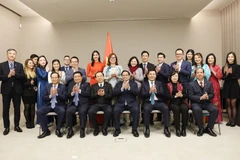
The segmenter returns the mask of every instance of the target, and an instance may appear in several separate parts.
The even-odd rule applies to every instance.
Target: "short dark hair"
[[[180,84],[180,77],[178,72],[176,71],[172,71],[169,77],[169,81],[172,82],[171,77],[176,74],[178,74],[178,81]]]
[[[79,71],[77,71],[73,73],[73,77],[75,74],[80,74],[82,76],[84,75]]]
[[[134,59],[136,59],[137,63],[136,67],[137,66],[139,66],[139,61],[137,57],[136,56],[132,56],[129,60],[128,65],[128,67],[131,67],[131,61]]]
[[[194,72],[196,75],[197,70],[201,69],[203,72],[204,74],[204,69],[201,67],[197,68],[196,69]]]
[[[30,57],[30,59],[33,59],[37,57],[38,59],[38,55],[34,54],[31,54]]]
[[[78,57],[74,56],[72,56],[70,61],[72,61],[72,59],[77,59],[78,63],[79,61]]]
[[[152,70],[148,70],[147,76],[150,72],[154,71],[156,75],[156,70],[151,69]]]
[[[17,54],[17,51],[15,49],[11,48],[7,50],[6,53],[8,53],[10,51],[15,51]]]
[[[115,53],[111,53],[108,57],[107,67],[108,66],[112,65],[111,64],[110,60],[113,55],[117,58],[116,59],[115,65],[118,65],[118,59],[116,54]]]
[[[166,57],[164,53],[160,52],[157,54],[157,58],[160,54],[161,55],[165,58]]]
[[[95,78],[96,76],[96,74],[101,73],[102,73],[103,77],[104,75],[104,73],[100,71],[97,71],[95,74]]]
[[[175,55],[177,51],[182,51],[184,55],[184,50],[180,48],[177,48],[175,52]]]
[[[141,57],[145,52],[149,57],[149,52],[145,50],[141,52]]]
[[[50,77],[51,77],[51,79],[53,74],[57,74],[59,79],[60,77],[60,76],[58,72],[51,72]]]
[[[68,57],[69,58],[71,57],[69,55],[65,55],[64,58]]]
[[[125,72],[126,72],[129,74],[127,75],[131,75],[129,71],[127,70],[123,70],[121,73],[121,75]]]
[[[211,53],[207,55],[205,63],[209,65],[208,60],[209,57],[212,56],[214,57],[214,62],[213,64],[215,67],[216,63],[216,56],[212,53]]]

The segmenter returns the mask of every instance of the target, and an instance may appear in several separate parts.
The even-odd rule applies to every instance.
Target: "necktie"
[[[10,64],[10,68],[11,70],[14,69],[14,65],[12,61]]]
[[[151,98],[151,103],[153,106],[155,102],[154,97],[154,92],[152,92],[151,95],[150,100]],[[151,87],[153,87],[153,82],[151,82]]]
[[[203,83],[204,82],[200,81],[200,85],[202,89],[204,86],[203,87]]]
[[[101,82],[100,87],[103,87]]]
[[[74,96],[74,102],[75,106],[78,106],[79,96],[77,95],[79,95],[77,91]],[[78,87],[79,89],[79,84]]]
[[[55,93],[52,97],[51,108],[54,109],[55,107],[56,100],[56,96]],[[53,90],[54,89],[57,87],[53,86]]]
[[[146,68],[146,64],[143,64],[143,66],[144,72]]]

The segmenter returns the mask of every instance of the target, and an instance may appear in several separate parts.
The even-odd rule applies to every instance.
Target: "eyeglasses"
[[[116,59],[116,57],[112,57],[109,59]]]

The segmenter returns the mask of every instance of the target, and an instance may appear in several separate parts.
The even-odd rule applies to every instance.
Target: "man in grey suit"
[[[211,82],[204,79],[204,70],[201,68],[199,68],[195,70],[196,80],[191,82],[188,89],[189,93],[189,98],[191,101],[191,105],[193,112],[193,114],[196,120],[199,129],[197,133],[197,136],[201,136],[205,133],[207,133],[212,136],[216,137],[217,136],[213,131],[214,124],[217,118],[218,114],[218,110],[217,107],[210,101],[213,99],[214,95],[213,87]],[[204,131],[203,127],[203,123],[202,118],[203,120],[202,110],[206,110],[210,113],[208,122],[207,126]]]
[[[83,76],[83,81],[86,81],[87,79],[85,69],[80,68],[79,65],[79,61],[78,57],[74,56],[72,57],[71,58],[71,64],[72,68],[66,71],[66,80],[67,84],[71,84],[69,83],[73,82],[73,73],[77,71],[81,72]]]

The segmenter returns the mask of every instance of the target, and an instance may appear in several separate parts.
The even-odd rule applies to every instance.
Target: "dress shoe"
[[[150,129],[146,127],[146,129],[144,133],[144,136],[147,138],[151,137],[150,136]]]
[[[140,123],[140,124],[144,124],[143,118]]]
[[[60,130],[57,129],[55,132],[55,133],[59,138],[63,137],[63,135]]]
[[[19,132],[23,132],[21,128],[18,126],[14,128],[14,131]]]
[[[230,120],[229,122],[226,123],[226,126],[230,126],[231,124]]]
[[[121,131],[120,129],[115,129],[114,134],[113,132],[113,137],[115,137],[120,136],[118,135],[122,132]]]
[[[181,134],[181,136],[186,137],[186,129],[182,129]]]
[[[139,137],[139,134],[137,130],[132,130],[132,133],[134,137]]]
[[[207,133],[211,136],[216,137],[217,136],[213,131],[211,128],[206,127],[205,132],[206,133]]]
[[[9,134],[10,130],[9,128],[5,128],[4,133],[3,131],[3,135],[5,135]]]
[[[31,129],[31,127],[30,122],[26,122],[25,125],[26,123],[26,128]]]
[[[102,129],[102,133],[105,137],[106,135],[107,137],[108,133],[107,129]]]
[[[94,136],[97,136],[99,134],[99,130],[97,129],[95,129],[93,133]]]
[[[176,130],[176,135],[177,137],[181,137],[181,133],[179,129]]]
[[[67,139],[70,139],[74,134],[74,130],[73,132],[72,128],[69,128],[68,130]]]
[[[202,128],[203,129],[199,129],[197,133],[197,137],[198,135],[199,137],[203,135],[204,133],[204,129]]]
[[[85,130],[86,129],[82,128],[80,130],[80,138],[84,138],[85,136]]]
[[[236,125],[236,123],[235,122],[231,122],[230,127],[235,127]]]
[[[129,126],[132,126],[132,121],[130,121]]]
[[[167,126],[164,130],[164,132],[165,136],[169,138],[170,136],[171,138],[171,134]]]
[[[37,137],[40,139],[50,135],[51,134],[50,130],[46,129],[48,130],[45,131],[40,135]]]

